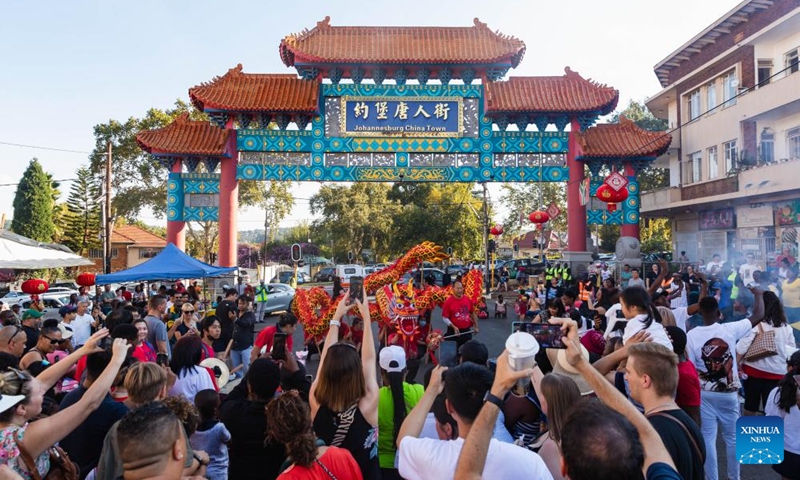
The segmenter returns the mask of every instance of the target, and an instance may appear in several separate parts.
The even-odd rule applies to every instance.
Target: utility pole
[[[483,224],[483,235],[485,259],[484,279],[485,287],[485,294],[489,296],[491,287],[489,278],[491,265],[490,266],[489,239],[489,224],[488,211],[487,190],[487,186],[486,182],[483,182]]]
[[[267,246],[268,238],[269,207],[265,202],[265,214],[264,233],[264,237],[261,257],[262,267],[260,276],[262,280],[267,281],[266,274],[267,269],[266,268]]]
[[[112,176],[111,172],[112,160],[112,144],[110,140],[107,143],[107,152],[105,178],[105,230],[104,253],[104,273],[111,273],[111,268],[112,246],[111,241],[113,222],[111,211],[111,188]]]

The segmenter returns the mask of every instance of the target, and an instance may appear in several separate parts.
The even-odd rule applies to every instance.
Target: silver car
[[[289,311],[292,302],[295,296],[295,289],[286,284],[278,283],[269,283],[267,286],[267,302],[266,307],[258,311],[264,314],[270,314],[283,311]]]

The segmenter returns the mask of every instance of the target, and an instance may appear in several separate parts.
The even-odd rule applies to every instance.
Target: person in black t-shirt
[[[706,454],[704,439],[698,425],[674,402],[678,381],[678,357],[668,347],[655,343],[628,344],[628,357],[625,377],[629,384],[631,397],[645,408],[645,415],[659,435],[670,454],[678,472],[685,480],[702,480],[704,476],[704,465]]]
[[[233,322],[229,317],[228,312],[237,310],[237,305],[236,303],[238,294],[235,288],[229,288],[225,290],[225,299],[220,302],[216,309],[216,316],[220,322],[221,330],[220,338],[213,342],[213,348],[216,353],[224,353],[232,337],[233,329]]]
[[[653,264],[651,268],[647,272],[645,276],[646,283],[646,287],[649,289],[653,283],[658,277],[660,273],[660,268],[658,264]]]

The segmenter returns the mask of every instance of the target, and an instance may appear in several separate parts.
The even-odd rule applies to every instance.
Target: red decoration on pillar
[[[503,234],[504,230],[502,226],[500,225],[495,225],[490,229],[490,233],[495,236],[498,236]]]
[[[550,216],[546,211],[538,211],[532,212],[529,216],[529,220],[533,223],[537,224],[541,224],[545,223],[550,220]]]
[[[616,211],[616,204],[621,202],[628,198],[628,189],[622,189],[618,191],[614,190],[610,185],[604,183],[604,184],[597,188],[596,196],[598,199],[608,204],[608,211],[612,212]]]
[[[96,278],[94,273],[87,272],[83,272],[76,277],[76,282],[79,286],[90,287],[95,285]]]

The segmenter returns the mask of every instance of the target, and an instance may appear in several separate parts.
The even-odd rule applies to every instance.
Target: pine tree
[[[66,202],[68,213],[64,227],[64,243],[79,255],[86,256],[91,248],[100,248],[101,210],[101,191],[99,183],[88,168],[82,167],[76,173],[77,178],[72,184],[69,196]]]
[[[14,215],[11,229],[18,234],[42,242],[51,242],[55,231],[53,219],[54,205],[51,180],[35,157],[30,162],[18,186],[13,203]]]

